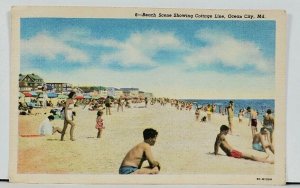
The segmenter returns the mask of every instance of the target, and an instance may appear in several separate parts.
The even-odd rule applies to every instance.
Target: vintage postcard
[[[43,183],[88,183],[113,184],[285,184],[285,127],[286,107],[285,103],[286,89],[286,13],[282,10],[221,10],[79,7],[12,7],[11,89],[10,182]]]

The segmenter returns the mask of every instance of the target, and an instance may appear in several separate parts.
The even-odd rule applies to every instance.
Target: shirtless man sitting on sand
[[[231,157],[238,158],[250,159],[250,160],[262,162],[269,163],[273,164],[274,162],[270,160],[267,160],[269,156],[268,156],[265,158],[259,158],[252,155],[243,153],[233,149],[228,143],[225,137],[228,133],[230,128],[225,125],[222,125],[220,128],[220,133],[217,135],[216,140],[214,146],[214,154],[217,155],[218,155],[219,147],[226,153],[226,155]]]
[[[156,161],[154,159],[152,154],[151,147],[155,144],[158,133],[157,131],[151,128],[147,129],[146,128],[143,132],[144,142],[141,143],[132,148],[126,155],[122,162],[122,163],[119,169],[119,174],[158,174],[160,170],[160,164]],[[148,160],[149,166],[147,167],[143,167],[142,169],[142,165],[145,160]]]
[[[255,135],[253,138],[252,146],[254,150],[265,152],[268,150],[266,149],[270,149],[270,150],[274,155],[274,148],[273,146],[268,139],[269,136],[267,135],[269,134],[268,130],[264,127],[263,126],[260,130],[260,132],[256,134]]]

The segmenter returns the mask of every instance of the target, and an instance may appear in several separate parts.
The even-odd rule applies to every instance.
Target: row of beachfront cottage
[[[121,97],[122,96],[124,97],[151,98],[153,97],[153,94],[149,92],[140,91],[139,88],[117,88],[113,87],[95,86],[76,86],[76,87],[69,83],[59,83],[45,82],[44,79],[37,75],[33,73],[31,74],[19,74],[19,91],[22,93],[27,92],[38,91],[36,92],[41,91],[46,88],[47,92],[66,94],[75,89],[78,93],[83,95],[88,94],[94,96],[98,96],[102,97],[111,96],[117,98]]]

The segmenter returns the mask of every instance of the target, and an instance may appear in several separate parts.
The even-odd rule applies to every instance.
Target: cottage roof
[[[33,81],[39,80],[43,80],[41,77],[35,74],[30,74],[24,75],[20,74],[19,77],[19,81],[21,81],[25,79],[27,77],[28,77]]]
[[[43,79],[39,76],[34,74],[29,74],[26,76],[28,76],[34,80],[41,80]]]

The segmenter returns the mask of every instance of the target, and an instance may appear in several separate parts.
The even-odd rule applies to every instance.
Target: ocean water
[[[233,99],[223,100],[197,99],[187,99],[184,101],[188,101],[193,103],[195,108],[197,103],[199,107],[204,106],[208,104],[215,104],[216,106],[216,110],[217,114],[219,111],[219,107],[220,107],[224,110],[225,107],[229,105],[230,100],[234,101],[234,113],[237,118],[240,109],[246,109],[248,106],[255,110],[259,113],[258,118],[262,121],[264,115],[268,109],[271,109],[274,114],[275,114],[275,100],[273,99]],[[247,115],[246,113],[246,117],[248,117]]]

